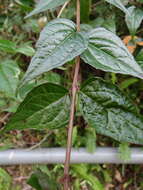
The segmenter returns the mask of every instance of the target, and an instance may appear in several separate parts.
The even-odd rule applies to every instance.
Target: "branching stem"
[[[74,119],[75,111],[76,95],[78,87],[78,78],[80,66],[80,57],[78,56],[75,61],[76,62],[75,67],[74,76],[72,86],[72,97],[70,111],[70,118],[68,128],[68,135],[67,144],[66,155],[64,171],[64,190],[69,190],[70,186],[69,182],[70,182],[69,170],[70,164],[71,151],[72,145],[72,139],[73,129]],[[80,31],[80,0],[77,0],[76,18],[77,27],[77,31]]]

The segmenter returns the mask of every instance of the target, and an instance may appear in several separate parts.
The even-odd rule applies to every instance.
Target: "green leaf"
[[[27,183],[29,185],[35,189],[38,190],[42,190],[42,187],[40,186],[38,178],[37,173],[33,173],[28,180]]]
[[[107,2],[113,5],[121,10],[125,13],[128,13],[128,11],[124,5],[121,0],[104,0]]]
[[[86,137],[86,148],[88,152],[93,153],[95,152],[96,148],[96,133],[94,128],[87,128]]]
[[[92,29],[88,34],[89,34],[89,45],[87,50],[81,56],[84,61],[97,69],[101,69],[101,70],[110,72],[126,74],[135,76],[139,78],[143,78],[143,71],[140,67],[136,62],[131,54],[128,50],[123,43],[120,38],[113,33],[103,28]]]
[[[39,3],[38,3],[33,11],[24,18],[27,18],[34,15],[45,11],[50,10],[59,6],[65,3],[67,0],[53,0],[55,1],[51,0],[40,0]]]
[[[23,80],[23,83],[27,83],[26,82],[33,79],[43,73],[63,65],[65,63],[72,60],[74,58],[79,55],[86,49],[88,44],[88,40],[87,39],[83,33],[78,33],[77,34],[75,25],[72,21],[65,19],[57,19],[53,21],[52,21],[46,26],[42,32],[41,31],[40,37],[37,43],[37,51],[35,55],[32,59],[29,67],[27,71]]]
[[[80,111],[85,119],[88,123],[90,126],[95,128],[97,133],[108,136],[118,141],[124,142],[128,142],[136,144],[143,144],[143,118],[140,117],[136,108],[128,97],[127,98],[121,90],[116,86],[105,81],[99,78],[92,78],[94,79],[89,79],[81,89],[79,93],[79,105]]]
[[[22,53],[23,54],[27,56],[33,56],[35,52],[35,50],[28,44],[26,43],[21,46],[22,47],[17,48],[16,52]]]
[[[81,2],[81,22],[88,23],[89,22],[89,18],[91,9],[92,0],[81,0],[80,4]]]
[[[12,54],[16,53],[16,44],[14,42],[7,40],[3,39],[5,40],[1,39],[0,40],[0,50],[7,53],[14,53]]]
[[[136,32],[140,25],[143,19],[143,12],[142,10],[135,7],[136,6],[132,6],[128,8],[128,13],[126,14],[126,18],[125,18],[128,28],[130,32],[130,34],[134,36],[136,33]]]
[[[6,60],[1,63],[0,64],[0,93],[1,93],[8,97],[15,97],[16,89],[18,85],[19,81],[19,78],[20,70],[16,63],[14,61],[10,60]]]
[[[29,93],[28,94],[24,100],[18,108],[16,113],[15,114],[10,120],[6,126],[4,130],[7,131],[15,129],[24,129],[29,128],[42,130],[41,129],[47,128],[51,129],[63,127],[67,124],[69,117],[69,107],[70,102],[68,94],[68,91],[63,87],[55,84],[49,83],[45,83],[35,88]]]
[[[138,82],[140,80],[136,78],[129,78],[125,80],[120,84],[120,88],[122,89],[125,89],[129,87],[131,85]]]
[[[15,42],[13,42],[9,40],[4,40],[0,39],[0,50],[7,53],[13,53],[11,54],[21,53],[27,56],[33,56],[35,52],[35,50],[27,43],[23,44],[21,47],[17,47]]]
[[[9,175],[4,169],[0,168],[0,190],[7,190],[11,189],[12,181],[11,177]]]
[[[87,167],[85,164],[82,164],[78,165],[72,165],[72,167],[75,173],[78,173],[76,174],[80,177],[78,178],[82,178],[83,181],[83,179],[90,182],[92,186],[92,189],[95,190],[102,190],[104,189],[102,184],[101,183],[97,177],[96,179],[96,176],[89,173],[88,174]]]
[[[136,58],[137,63],[139,64],[142,69],[143,69],[143,49],[141,49],[137,55]]]
[[[129,147],[129,144],[128,143],[124,143],[124,142],[120,144],[119,148],[118,152],[119,150],[119,158],[124,161],[129,161],[131,158],[131,151]]]
[[[115,16],[112,12],[112,15],[106,18],[106,19],[102,25],[102,27],[114,33],[116,33],[116,25],[115,20]]]

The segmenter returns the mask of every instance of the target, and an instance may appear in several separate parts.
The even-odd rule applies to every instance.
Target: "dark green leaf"
[[[10,60],[7,60],[1,63],[0,64],[0,93],[4,94],[6,96],[10,97],[14,97],[15,95],[16,89],[18,85],[19,79],[20,70],[16,63],[14,61]]]
[[[57,19],[53,21],[52,21],[46,26],[42,32],[41,31],[40,37],[37,43],[37,51],[35,55],[32,59],[29,67],[27,72],[26,73],[23,82],[24,83],[28,81],[33,79],[41,74],[50,70],[57,67],[61,66],[65,63],[72,60],[74,58],[79,55],[87,48],[88,42],[84,34],[80,33],[78,33],[77,34],[75,25],[72,21],[65,19]]]
[[[113,5],[121,10],[125,13],[129,12],[128,11],[124,5],[121,0],[104,0],[107,2]]]
[[[81,0],[81,21],[85,23],[88,23],[89,21],[90,11],[92,2],[91,4],[91,1],[93,0]]]
[[[142,69],[143,69],[143,49],[141,49],[137,55],[136,58],[137,63],[139,64]]]
[[[133,34],[133,37],[136,33],[136,32],[140,25],[143,19],[143,12],[142,10],[135,7],[136,6],[132,6],[128,8],[128,13],[126,15],[126,22],[129,30],[132,36]]]
[[[113,33],[103,28],[96,28],[98,29],[94,29],[89,32],[89,45],[87,50],[81,56],[84,61],[97,69],[101,69],[101,70],[110,72],[126,74],[135,76],[141,78],[143,78],[143,71],[140,67],[136,62],[133,57],[123,43],[120,38]]]
[[[29,184],[29,185],[37,190],[43,190],[41,187],[39,183],[38,176],[37,177],[36,173],[33,173],[30,178],[29,180],[28,178],[27,184]]]
[[[79,94],[80,103],[79,104],[80,110],[83,116],[90,126],[95,127],[97,133],[99,133],[105,135],[122,142],[128,142],[138,144],[143,144],[143,119],[139,116],[135,106],[132,103],[124,94],[123,92],[119,90],[116,86],[105,81],[99,78],[94,78],[89,80],[88,80],[82,88]]]
[[[39,168],[35,173],[33,173],[31,177],[28,181],[28,184],[35,188],[37,190],[56,190],[58,189],[58,185],[55,181],[54,179],[50,178],[47,174],[43,173]]]
[[[19,107],[17,111],[13,117],[10,120],[5,129],[7,131],[15,129],[27,129],[25,128],[42,129],[47,128],[51,129],[56,128],[63,127],[67,124],[69,115],[69,106],[70,102],[67,90],[61,86],[55,84],[49,83],[45,83],[33,89],[26,97]]]
[[[38,4],[37,4],[35,9],[29,14],[24,18],[27,18],[36,14],[46,11],[50,9],[50,10],[59,6],[65,3],[67,0],[40,0]]]

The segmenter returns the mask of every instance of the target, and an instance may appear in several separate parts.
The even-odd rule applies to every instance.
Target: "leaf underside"
[[[96,68],[104,71],[118,73],[130,75],[143,79],[143,71],[140,67],[136,62],[133,57],[123,43],[120,38],[113,33],[103,28],[96,28],[98,29],[94,29],[89,32],[89,43],[88,48],[81,56],[82,59],[87,63],[92,66]]]
[[[79,93],[79,107],[81,112],[83,116],[90,126],[95,128],[97,132],[98,133],[103,135],[108,136],[118,141],[124,142],[128,142],[136,144],[143,144],[143,119],[139,116],[135,106],[132,103],[116,86],[106,82],[103,80],[98,78],[94,78],[89,80],[88,80],[84,86],[81,89]]]
[[[55,20],[50,22],[43,30],[40,35],[40,37],[37,43],[37,51],[33,58],[32,59],[29,67],[26,73],[22,82],[24,84],[28,81],[32,80],[33,79],[43,73],[53,69],[61,66],[65,63],[72,60],[74,58],[79,55],[86,49],[88,45],[88,41],[84,34],[82,33],[77,33],[75,24],[71,21],[66,19],[57,19]]]
[[[63,127],[67,124],[69,117],[69,108],[70,102],[67,90],[61,86],[55,84],[49,83],[45,83],[33,89],[26,97],[19,107],[17,111],[7,124],[4,130],[7,131],[15,129],[24,129],[28,128],[41,130],[46,128],[49,129],[53,129]]]
[[[65,3],[67,0],[53,0],[55,1],[51,0],[40,0],[38,4],[36,6],[34,10],[25,17],[26,18],[27,18],[42,12],[53,9]]]

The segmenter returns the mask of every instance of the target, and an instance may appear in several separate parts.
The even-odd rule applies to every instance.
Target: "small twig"
[[[79,55],[76,59],[76,63],[75,68],[74,77],[72,85],[72,97],[70,111],[70,117],[68,129],[68,137],[67,142],[66,155],[64,171],[63,183],[64,185],[64,190],[69,190],[70,186],[69,184],[70,180],[69,172],[70,162],[71,153],[72,143],[73,126],[74,122],[75,107],[76,99],[76,95],[78,88],[78,77],[80,66],[80,57]],[[80,31],[80,0],[77,0],[76,18],[77,27],[77,31]]]
[[[46,141],[46,140],[52,133],[53,132],[49,132],[49,133],[45,135],[45,136],[40,142],[33,146],[28,149],[28,150],[32,150],[38,147],[45,141]]]
[[[11,114],[12,113],[7,113],[4,117],[0,119],[0,123],[5,124],[6,124],[6,121]]]
[[[65,2],[65,3],[60,10],[58,14],[57,18],[59,18],[68,4],[70,2],[69,1]]]

